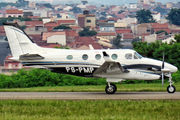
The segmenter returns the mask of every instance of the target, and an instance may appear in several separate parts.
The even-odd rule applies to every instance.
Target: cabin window
[[[72,60],[73,58],[73,56],[72,55],[68,55],[67,58],[68,60]]]
[[[125,56],[126,59],[132,59],[132,54],[131,53],[127,53]]]
[[[86,54],[85,53],[82,57],[83,60],[87,60],[88,59],[88,55]]]
[[[100,54],[96,54],[95,58],[98,60],[102,59],[101,58],[101,55]]]
[[[117,54],[112,54],[111,57],[114,61],[115,60],[118,58]]]

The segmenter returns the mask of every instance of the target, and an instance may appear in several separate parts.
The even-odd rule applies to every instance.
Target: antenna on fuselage
[[[90,44],[89,45],[90,50],[94,50],[93,46]]]

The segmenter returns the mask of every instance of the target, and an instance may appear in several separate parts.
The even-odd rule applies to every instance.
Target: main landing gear
[[[176,90],[175,86],[171,84],[175,84],[174,83],[171,79],[172,79],[171,74],[172,73],[168,73],[170,74],[169,81],[168,81],[170,84],[167,88],[168,93],[174,93]]]
[[[106,93],[109,94],[114,94],[115,93],[117,89],[116,85],[109,82],[108,83],[108,84],[105,89]]]

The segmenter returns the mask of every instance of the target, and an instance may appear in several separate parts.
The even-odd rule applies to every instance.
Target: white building
[[[157,12],[158,13],[152,13],[153,19],[157,21],[158,22],[160,22],[161,18],[161,13]]]
[[[137,3],[131,3],[125,6],[128,8],[131,9],[137,9],[138,5]]]
[[[46,42],[48,43],[57,43],[63,45],[63,46],[66,45],[66,35],[64,31],[58,31],[56,32],[43,32],[43,36],[42,40],[48,41]]]
[[[123,23],[127,23],[125,24],[129,25],[133,23],[137,23],[137,19],[136,18],[132,18],[128,17],[126,18],[125,18],[121,20],[122,19],[117,20],[117,22]]]

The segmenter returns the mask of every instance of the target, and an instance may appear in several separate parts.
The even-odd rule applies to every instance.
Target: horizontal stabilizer
[[[23,54],[25,55],[20,55],[19,61],[20,60],[37,60],[44,59],[44,57],[43,57],[38,54]]]

